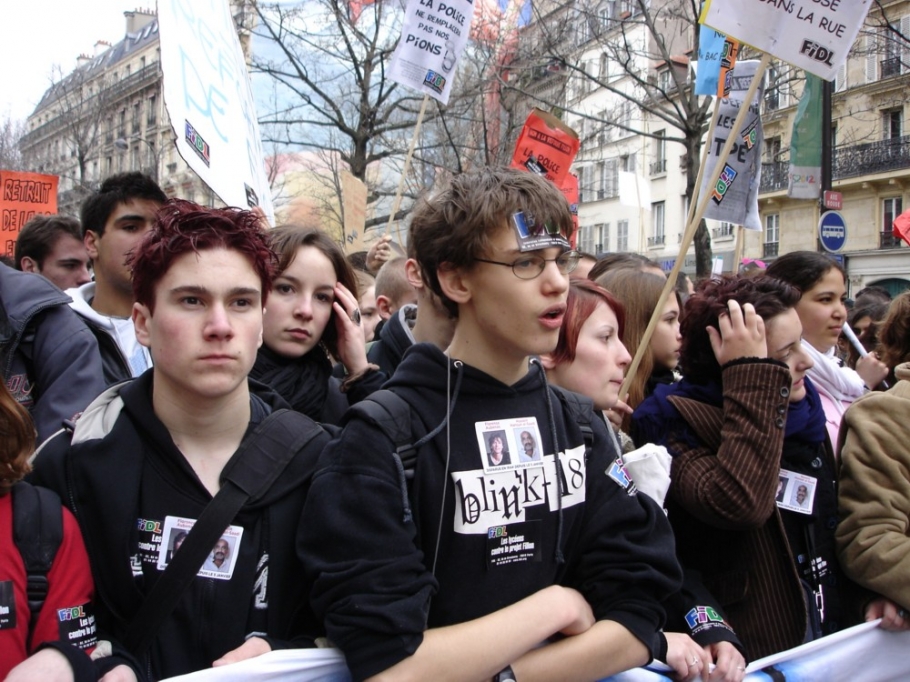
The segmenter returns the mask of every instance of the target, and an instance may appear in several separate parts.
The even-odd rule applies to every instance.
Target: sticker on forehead
[[[566,250],[570,248],[570,244],[559,231],[559,227],[551,221],[541,224],[536,223],[533,216],[522,211],[518,211],[512,215],[512,225],[518,239],[519,251],[524,252],[538,250],[553,247],[559,247]]]
[[[517,418],[475,422],[475,430],[484,472],[507,471],[541,465],[542,461],[541,439],[536,417]]]

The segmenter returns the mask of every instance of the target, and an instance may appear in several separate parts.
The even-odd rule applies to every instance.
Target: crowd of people
[[[884,302],[887,292],[869,288],[848,314],[845,270],[823,254],[796,251],[740,275],[679,283],[658,311],[667,277],[656,263],[628,253],[598,258],[572,250],[573,215],[558,188],[530,172],[489,168],[460,174],[419,201],[410,218],[406,255],[383,237],[369,253],[351,257],[320,230],[290,224],[269,228],[260,212],[168,200],[151,178],[135,172],[110,177],[85,201],[80,219],[41,215],[22,228],[12,266],[0,265],[0,435],[0,680],[153,681],[286,649],[331,646],[341,649],[353,680],[598,680],[656,659],[668,663],[676,680],[741,681],[749,662],[876,618],[886,630],[910,630],[910,490],[907,406],[910,396],[910,292]],[[633,354],[644,346],[637,372],[626,378]],[[860,337],[856,344],[842,339],[845,324]]]

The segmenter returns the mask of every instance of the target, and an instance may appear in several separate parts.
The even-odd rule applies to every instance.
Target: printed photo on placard
[[[783,497],[779,491],[777,504],[780,508],[804,514],[811,514],[814,506],[815,491],[817,486],[817,478],[781,469],[780,474],[780,479],[786,479],[786,484],[783,491]]]
[[[196,576],[225,580],[229,580],[232,575],[237,558],[240,541],[244,529],[239,526],[229,526],[215,544]],[[159,570],[164,570],[174,555],[180,548],[196,521],[195,519],[167,516],[165,520],[163,533],[165,539],[161,544],[157,566]]]
[[[484,472],[498,472],[542,465],[541,440],[536,417],[527,417],[479,422],[474,423]],[[522,434],[526,434],[523,441]],[[528,452],[532,456],[529,460]]]

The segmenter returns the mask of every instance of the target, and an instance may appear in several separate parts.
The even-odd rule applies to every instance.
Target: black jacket
[[[386,323],[379,334],[379,339],[370,345],[367,352],[367,358],[369,362],[377,365],[387,376],[391,376],[400,363],[404,354],[415,342],[411,329],[416,318],[417,305],[407,304],[398,310]]]
[[[151,403],[152,373],[151,369],[136,380],[109,388],[90,406],[72,434],[62,433],[50,441],[36,456],[34,479],[58,492],[80,521],[96,583],[99,638],[120,641],[144,597],[164,569],[157,566],[173,544],[173,534],[165,535],[169,516],[196,520],[211,498],[154,413]],[[243,643],[252,633],[266,638],[274,648],[305,646],[320,633],[307,604],[308,586],[301,578],[302,567],[295,554],[294,542],[308,484],[318,455],[328,438],[325,433],[309,442],[291,462],[261,502],[245,504],[231,524],[243,530],[233,549],[237,559],[229,581],[197,576],[170,617],[164,623],[140,667],[150,679],[161,679],[210,667],[213,661]],[[262,420],[274,406],[285,406],[278,397],[255,382],[251,387],[252,426]]]
[[[547,388],[540,364],[533,364],[526,378],[509,387],[478,370],[450,360],[432,344],[416,344],[386,385],[410,405],[415,440],[444,421],[447,403],[455,406],[449,424],[419,450],[410,497],[402,489],[402,475],[395,461],[393,444],[380,428],[357,417],[348,422],[339,440],[332,441],[322,455],[303,513],[320,522],[302,525],[300,545],[308,582],[313,581],[312,605],[326,626],[328,638],[343,650],[355,681],[387,669],[414,652],[421,642],[424,630],[474,619],[510,605],[554,583],[574,587],[588,598],[596,618],[618,621],[654,651],[657,630],[665,618],[659,601],[679,587],[680,575],[670,530],[662,509],[622,481],[621,464],[602,423],[593,419],[594,444],[588,455],[578,422],[568,419],[554,390]],[[496,430],[513,444],[523,430],[533,430],[542,453],[559,452],[560,478],[555,457],[546,453],[538,464],[516,464],[493,471],[486,467],[486,439]],[[435,575],[431,572],[442,518]],[[507,538],[524,537],[515,551]],[[447,374],[451,372],[451,391],[447,397]],[[451,442],[450,458],[446,458],[448,434]],[[556,431],[549,427],[551,407]]]
[[[0,371],[9,389],[18,402],[28,409],[36,425],[40,442],[61,428],[64,420],[71,419],[85,408],[106,386],[102,378],[101,359],[96,341],[77,315],[69,308],[70,298],[42,276],[18,271],[0,264]]]

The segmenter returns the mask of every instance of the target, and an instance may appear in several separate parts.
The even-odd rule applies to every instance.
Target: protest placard
[[[393,81],[412,88],[441,102],[447,104],[455,74],[457,63],[469,37],[469,31],[475,9],[474,3],[468,0],[409,0],[406,7],[401,36],[391,59],[388,76]]]
[[[183,159],[226,204],[243,207],[261,206],[270,222],[275,222],[270,190],[266,177],[260,133],[246,65],[228,3],[217,0],[162,0],[158,5],[161,58],[165,104],[176,136],[176,146]]]
[[[839,67],[845,62],[873,0],[707,0],[700,19],[703,24],[827,80],[833,80]]]
[[[570,243],[573,249],[577,248],[579,232],[578,210],[579,196],[579,183],[577,175],[570,172],[566,176],[560,188],[563,194],[569,203],[573,222],[573,231]]]
[[[531,111],[519,136],[511,163],[511,167],[529,171],[545,176],[560,188],[580,147],[580,141],[576,132],[556,117],[542,110],[536,108]]]
[[[702,24],[699,28],[699,43],[695,90],[696,95],[724,97],[728,95],[730,90],[730,81],[740,46],[738,41]]]
[[[703,217],[743,226],[747,229],[762,230],[758,207],[758,193],[760,184],[762,133],[760,110],[761,90],[759,86],[757,95],[750,104],[740,134],[731,129],[740,109],[744,104],[743,99],[752,82],[758,66],[757,60],[738,61],[733,73],[730,97],[717,100],[713,115],[715,119],[714,136],[707,141],[708,149],[705,159],[705,175],[710,175],[719,163],[723,166],[720,176],[712,186],[702,184],[700,196],[710,194],[712,198]],[[720,156],[724,145],[731,134],[738,135],[730,153],[725,157]]]
[[[23,225],[36,215],[53,214],[57,212],[57,204],[58,176],[34,173],[0,170],[0,216],[2,216],[2,254],[13,257],[18,234]]]
[[[340,174],[342,195],[344,233],[345,237],[344,249],[346,253],[352,253],[369,248],[364,241],[368,191],[366,185],[347,170],[342,170]]]
[[[823,142],[822,129],[823,99],[823,85],[821,79],[807,73],[805,87],[798,106],[791,137],[790,163],[788,179],[788,197],[799,199],[819,199],[821,184],[821,167]]]

